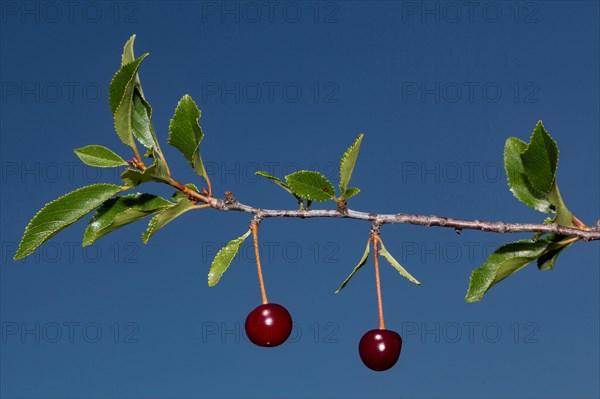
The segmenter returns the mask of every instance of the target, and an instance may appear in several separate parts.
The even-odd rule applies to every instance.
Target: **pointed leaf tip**
[[[111,150],[103,146],[97,145],[91,145],[76,149],[74,151],[78,158],[87,165],[97,167],[111,167],[126,166],[127,162]]]
[[[542,241],[521,240],[504,245],[500,247],[489,256],[482,266],[474,270],[471,275],[467,294],[465,300],[468,302],[473,302],[480,301],[488,290],[493,286],[512,274],[518,271],[544,254],[548,249],[548,242]]]
[[[93,184],[73,191],[45,205],[31,220],[26,228],[14,258],[16,260],[26,257],[35,251],[39,246],[65,228],[78,220],[110,198],[114,195],[123,190],[123,188],[113,184]]]
[[[340,161],[340,179],[339,186],[342,198],[344,194],[348,187],[349,182],[354,169],[364,134],[361,133],[343,155]]]

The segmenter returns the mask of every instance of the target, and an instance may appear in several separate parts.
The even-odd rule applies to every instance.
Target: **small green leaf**
[[[153,235],[167,224],[176,218],[188,211],[194,209],[194,204],[186,199],[181,199],[179,202],[171,206],[164,208],[155,216],[150,221],[147,229],[142,236],[145,245]]]
[[[361,144],[364,134],[360,134],[355,140],[353,144],[349,147],[343,155],[340,162],[340,180],[339,184],[340,192],[343,196],[348,186],[357,159]],[[346,198],[350,198],[347,195]]]
[[[336,294],[340,292],[348,283],[357,271],[365,264],[368,259],[369,254],[370,250],[371,241],[369,240],[367,243],[366,248],[359,262],[355,267],[348,277],[344,280],[340,287],[335,291]]]
[[[529,181],[526,175],[522,160],[521,155],[527,148],[527,144],[518,138],[512,137],[506,140],[504,152],[504,166],[506,171],[509,188],[515,197],[527,205],[541,212],[548,213],[552,211],[551,203],[547,200],[547,194],[536,189]]]
[[[413,283],[420,285],[421,283],[399,264],[399,263],[386,249],[383,242],[379,236],[379,242],[381,246],[379,253],[404,277]]]
[[[187,94],[182,97],[177,106],[173,117],[170,122],[169,129],[168,143],[179,149],[198,175],[206,178],[207,176],[199,151],[199,145],[203,138],[203,133],[198,121],[201,116],[201,112],[191,97]]]
[[[127,162],[111,150],[105,147],[98,145],[91,145],[73,150],[81,161],[90,166],[101,167],[109,167],[126,166]]]
[[[548,243],[542,240],[535,241],[527,240],[523,240],[503,245],[494,251],[481,267],[474,270],[471,275],[470,282],[466,298],[466,302],[475,302],[481,300],[483,296],[491,287],[510,275],[516,272],[543,255],[547,251]]]
[[[306,198],[312,201],[316,201],[321,202],[334,199],[335,190],[331,182],[324,177],[321,173],[314,171],[309,171],[303,170],[290,174],[285,177],[287,184],[294,194],[302,198]]]
[[[90,221],[84,234],[83,242],[83,246],[89,245],[101,237],[119,228],[152,214],[161,209],[174,204],[158,196],[147,194],[136,193],[123,196],[110,198],[100,206]]]
[[[208,277],[208,285],[211,287],[215,286],[219,281],[224,273],[228,268],[243,242],[250,234],[252,230],[248,230],[245,234],[231,241],[220,250],[215,257],[211,265]]]
[[[351,188],[347,188],[343,193],[341,197],[342,200],[346,200],[360,193],[360,189],[356,187],[349,187]]]
[[[558,159],[559,151],[556,143],[545,129],[541,121],[539,121],[534,130],[527,148],[521,155],[524,170],[531,184],[538,190],[545,193],[549,192],[553,184],[558,163]]]
[[[45,205],[31,220],[26,228],[18,249],[14,258],[16,260],[23,258],[34,252],[36,248],[46,241],[71,224],[75,222],[114,195],[123,190],[123,187],[111,184],[94,184],[80,188],[65,195]]]

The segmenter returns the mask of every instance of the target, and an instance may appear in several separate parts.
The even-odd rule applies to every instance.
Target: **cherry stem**
[[[258,275],[261,292],[262,300],[263,304],[267,304],[268,302],[265,289],[260,259],[258,241],[258,224],[255,220],[250,223],[250,228],[252,232],[253,236],[255,255]]]
[[[379,329],[384,330],[385,328],[383,310],[382,300],[380,279],[379,266],[379,254],[378,250],[379,236],[375,233],[372,238],[373,245],[374,251],[374,258],[375,274],[376,286],[378,302],[379,324]]]

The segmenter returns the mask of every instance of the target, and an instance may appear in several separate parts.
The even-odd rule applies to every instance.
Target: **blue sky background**
[[[579,218],[592,226],[599,215],[599,3],[594,1],[480,2],[288,2],[118,2],[0,2],[1,140],[1,314],[0,395],[4,398],[160,398],[233,397],[588,398],[600,396],[599,299],[599,243],[577,243],[561,255],[553,271],[541,272],[532,264],[492,289],[480,304],[463,302],[470,274],[500,244],[530,235],[509,235],[407,226],[384,226],[381,234],[388,248],[424,285],[414,287],[383,263],[382,282],[386,326],[401,333],[405,342],[399,363],[387,373],[374,373],[362,366],[356,349],[362,333],[378,326],[372,262],[365,267],[339,296],[332,293],[359,260],[369,233],[369,224],[344,220],[267,220],[260,229],[268,299],[288,307],[296,324],[290,342],[273,350],[254,347],[242,334],[246,314],[261,302],[249,240],[217,287],[209,289],[205,281],[210,263],[219,246],[247,231],[248,215],[205,210],[186,214],[160,231],[146,247],[140,241],[145,222],[133,224],[99,240],[90,249],[80,249],[85,220],[62,232],[25,261],[11,261],[25,225],[43,204],[77,187],[102,181],[118,182],[118,173],[82,166],[71,149],[100,143],[127,157],[131,156],[115,135],[108,106],[108,83],[119,65],[122,44],[136,32],[136,53],[151,52],[139,71],[145,92],[154,110],[154,125],[165,143],[170,115],[182,94],[190,93],[202,110],[202,154],[218,194],[232,190],[240,201],[262,207],[293,208],[295,202],[281,189],[254,176],[254,170],[266,169],[279,176],[303,168],[317,168],[336,181],[338,158],[360,132],[366,134],[352,182],[363,190],[349,205],[359,210],[429,214],[486,220],[541,222],[544,217],[511,197],[502,167],[502,146],[509,135],[526,140],[540,118],[561,148],[557,179],[567,205]],[[183,181],[199,182],[176,149],[164,148],[173,172]],[[150,183],[139,189],[168,196],[173,190]]]

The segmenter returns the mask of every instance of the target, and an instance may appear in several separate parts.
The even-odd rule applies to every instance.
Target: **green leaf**
[[[23,258],[34,252],[36,248],[46,241],[71,224],[75,222],[114,195],[123,190],[123,187],[111,184],[93,184],[73,191],[45,205],[31,220],[26,228],[18,249],[14,258],[16,260]]]
[[[559,151],[556,143],[545,129],[541,121],[539,121],[534,130],[527,148],[521,155],[524,169],[529,181],[536,189],[545,193],[549,192],[553,184],[558,163],[558,159]]]
[[[201,113],[194,101],[189,95],[184,95],[177,105],[174,115],[169,126],[169,132],[168,143],[179,149],[198,175],[206,178],[207,176],[199,151],[199,145],[203,138],[203,133],[198,121],[201,116]]]
[[[506,171],[509,188],[515,197],[527,205],[541,212],[548,213],[552,211],[551,203],[547,200],[547,194],[538,190],[529,182],[522,163],[521,155],[527,148],[527,144],[518,138],[512,137],[506,140],[504,152],[504,166]]]
[[[379,242],[381,246],[379,253],[404,277],[413,283],[420,285],[421,283],[399,264],[399,262],[389,253],[385,247],[383,242],[379,236]]]
[[[548,195],[548,198],[554,207],[556,214],[554,221],[560,225],[565,226],[572,226],[573,215],[571,213],[564,203],[559,190],[556,182],[555,181]]]
[[[306,198],[312,201],[316,201],[321,202],[334,199],[335,190],[331,182],[324,177],[321,173],[314,171],[309,171],[303,170],[290,174],[285,177],[287,184],[294,194],[302,198]]]
[[[136,146],[133,139],[134,135],[146,148],[158,146],[156,138],[151,123],[151,108],[144,98],[139,77],[137,72],[142,60],[148,55],[146,54],[137,59],[123,65],[120,70],[116,73],[110,86],[109,101],[114,118],[114,123],[115,129],[120,139],[126,144],[132,147]],[[133,41],[134,37],[132,37],[125,47],[122,60],[126,61],[133,57]]]
[[[147,229],[142,236],[145,245],[153,235],[167,224],[176,218],[188,211],[194,209],[194,204],[186,199],[181,199],[178,203],[163,209],[155,216],[150,221]]]
[[[101,167],[109,167],[126,166],[127,162],[111,150],[103,146],[97,145],[91,145],[73,150],[81,161],[90,166]]]
[[[135,60],[134,49],[134,43],[136,36],[134,33],[128,40],[124,46],[121,62],[121,67],[125,66],[125,65],[134,61]],[[134,80],[135,84],[144,98],[140,80],[139,79],[139,75],[136,73]]]
[[[544,241],[521,240],[513,243],[505,244],[492,253],[482,266],[474,270],[471,275],[470,282],[466,298],[466,302],[473,302],[481,300],[484,294],[493,286],[505,278],[521,269],[533,261],[540,257],[547,251],[548,243]]]
[[[100,206],[90,221],[84,234],[83,242],[83,246],[90,245],[99,238],[119,228],[150,215],[161,209],[174,204],[167,200],[155,195],[136,193],[123,196],[110,198]]]
[[[132,118],[131,122],[133,134],[138,141],[147,148],[155,148],[160,149],[156,135],[151,122],[152,113],[152,109],[150,105],[146,100],[144,95],[138,73],[136,72],[135,76],[132,82],[133,86],[133,95]],[[124,47],[121,64],[122,67],[134,61],[135,57],[133,47],[136,35],[132,35]]]
[[[342,200],[346,200],[356,195],[360,192],[360,189],[356,187],[350,187],[352,188],[347,188],[344,192],[341,197]]]
[[[136,36],[134,33],[128,40],[124,46],[123,52],[122,55],[121,66],[123,66],[135,60],[134,51],[134,43]]]
[[[114,115],[128,90],[130,90],[131,95],[135,86],[135,77],[142,61],[148,56],[148,52],[138,58],[122,66],[114,75],[109,87],[109,104],[112,114]]]
[[[131,129],[134,136],[145,148],[159,148],[158,141],[154,132],[151,120],[152,111],[151,107],[136,88],[133,95],[133,99],[131,123]]]
[[[355,267],[348,277],[344,280],[340,287],[335,291],[336,294],[340,292],[348,283],[358,270],[365,264],[368,259],[369,254],[370,250],[371,241],[369,240],[367,243],[365,250],[359,262]]]
[[[224,273],[228,268],[243,242],[250,234],[252,230],[248,230],[245,234],[231,241],[220,250],[219,251],[212,262],[208,276],[208,285],[211,287],[215,286],[219,281]]]
[[[339,186],[341,195],[345,198],[349,198],[349,196],[343,196],[348,186],[358,155],[360,147],[364,134],[360,134],[354,142],[346,151],[343,155],[340,162],[340,179]]]

